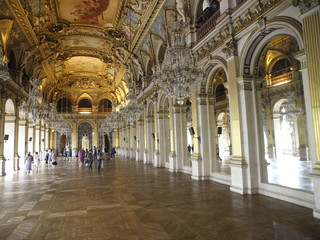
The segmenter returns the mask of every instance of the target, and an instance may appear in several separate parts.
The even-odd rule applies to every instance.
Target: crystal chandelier
[[[100,127],[99,132],[102,133],[109,133],[121,126],[124,122],[124,120],[123,115],[118,112],[112,112],[103,122]]]
[[[41,83],[39,79],[38,78],[34,78],[30,80],[32,87],[28,97],[27,101],[24,101],[20,107],[21,111],[25,113],[27,119],[32,121],[35,125],[39,123],[42,120],[47,120],[48,114],[50,109],[48,104],[44,103],[42,94],[39,89],[40,83]]]
[[[143,107],[140,105],[138,103],[136,95],[135,87],[133,82],[128,83],[129,93],[127,96],[128,104],[124,107],[120,108],[120,112],[123,116],[125,120],[126,119],[131,122],[135,121],[135,120],[139,119],[143,111]]]
[[[154,81],[158,84],[160,88],[162,93],[166,95],[177,99],[177,103],[181,105],[183,104],[185,99],[193,95],[195,91],[197,84],[203,80],[204,74],[196,63],[193,56],[191,49],[186,46],[186,42],[184,33],[184,29],[185,25],[181,20],[177,20],[168,25],[168,29],[171,35],[171,45],[166,50],[164,60],[161,65],[155,66],[153,75]]]

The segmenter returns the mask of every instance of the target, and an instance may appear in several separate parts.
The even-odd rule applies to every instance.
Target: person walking
[[[57,164],[57,162],[55,154],[52,148],[51,150],[50,157],[52,165],[52,170],[54,170]]]
[[[33,158],[30,152],[28,152],[27,156],[26,154],[25,163],[25,173],[31,174],[30,173],[30,172],[32,169],[31,165],[33,160]]]
[[[97,156],[98,166],[98,170],[100,170],[101,166],[101,160],[102,162],[101,154],[100,150],[97,150]]]
[[[92,170],[93,158],[93,153],[91,148],[88,154],[88,157],[87,157],[89,165],[89,169]]]
[[[34,165],[36,169],[36,173],[40,172],[39,171],[39,169],[40,161],[38,152],[35,152],[34,159]]]

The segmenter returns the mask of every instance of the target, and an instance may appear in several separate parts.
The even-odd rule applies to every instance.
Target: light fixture
[[[185,99],[193,95],[196,89],[196,85],[202,81],[204,77],[204,75],[200,68],[195,61],[192,52],[190,48],[186,46],[185,33],[184,35],[185,23],[181,20],[176,20],[171,22],[167,27],[171,35],[171,45],[166,49],[163,64],[155,65],[153,77],[155,82],[160,86],[162,94],[172,97],[176,99],[178,104],[181,105],[183,104]]]

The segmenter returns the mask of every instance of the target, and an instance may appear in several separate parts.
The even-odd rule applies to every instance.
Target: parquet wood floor
[[[229,191],[229,187],[210,181],[196,181],[191,179],[189,175],[181,173],[172,173],[164,168],[159,169],[152,166],[126,159],[118,158],[114,161],[106,160],[104,168],[98,171],[95,165],[93,170],[89,170],[84,166],[79,166],[74,159],[70,164],[60,160],[55,171],[45,164],[41,165],[39,173],[25,174],[22,170],[11,176],[0,177],[0,239],[58,239],[137,240],[238,240],[262,240],[266,239],[289,240],[311,240],[320,239],[320,220],[312,218],[312,210],[285,202],[259,195],[253,196],[243,196]]]

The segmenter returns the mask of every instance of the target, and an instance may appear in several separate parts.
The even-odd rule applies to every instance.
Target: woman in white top
[[[36,170],[37,174],[39,170],[40,161],[38,152],[35,152],[34,157],[34,161],[33,161],[35,165]]]

